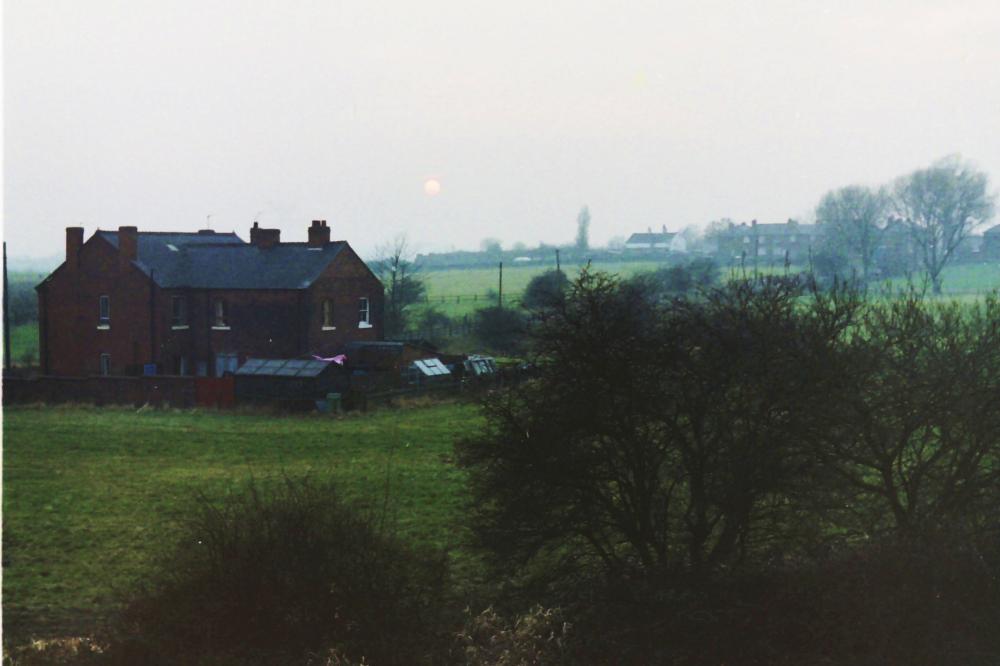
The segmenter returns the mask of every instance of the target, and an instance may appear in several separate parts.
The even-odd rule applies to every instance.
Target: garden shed
[[[340,393],[349,389],[349,374],[341,365],[331,360],[315,359],[266,359],[250,358],[235,372],[235,393],[238,402],[272,402],[285,403],[314,401],[323,399],[330,393]]]

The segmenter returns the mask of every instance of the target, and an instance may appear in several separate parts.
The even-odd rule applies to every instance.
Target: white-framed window
[[[322,328],[325,330],[331,330],[335,329],[334,316],[334,304],[332,299],[325,299],[322,304]]]
[[[104,326],[110,325],[110,295],[99,295],[99,325]]]
[[[106,353],[101,353],[99,359],[99,369],[100,375],[105,376],[109,376],[111,368],[110,367],[110,354]]]
[[[370,303],[368,297],[361,297],[359,300],[359,328],[367,328],[371,326],[370,321]]]
[[[228,321],[228,310],[226,302],[224,299],[215,299],[213,306],[213,328],[219,328],[224,329],[229,327]]]

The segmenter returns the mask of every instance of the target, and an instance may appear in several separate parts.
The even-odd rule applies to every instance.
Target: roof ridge
[[[138,231],[138,235],[177,235],[204,236],[214,235],[221,236],[237,236],[237,232],[233,231],[227,232],[217,232],[213,231],[212,234],[202,233],[197,231],[193,232],[181,231]],[[102,229],[98,228],[94,233],[111,233],[116,234],[120,231],[116,229]]]

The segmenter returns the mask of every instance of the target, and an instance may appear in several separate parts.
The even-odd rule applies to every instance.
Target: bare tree
[[[822,231],[825,241],[830,244],[831,248],[860,259],[863,278],[867,280],[874,255],[878,247],[887,223],[887,218],[890,207],[890,198],[884,189],[875,190],[864,186],[848,186],[827,193],[816,208],[817,223]]]
[[[955,156],[938,161],[929,168],[916,171],[898,181],[895,190],[895,204],[921,254],[922,261],[932,283],[934,293],[941,293],[941,272],[963,240],[974,230],[992,217],[994,210],[994,198],[988,191],[988,176]]]
[[[830,457],[823,463],[842,476],[850,495],[837,503],[853,515],[862,531],[871,535],[883,531],[910,533],[942,528],[978,532],[995,515],[1000,469],[995,462],[1000,451],[1000,412],[994,407],[1000,386],[1000,303],[994,295],[971,304],[928,302],[915,287],[909,291],[867,303],[854,331],[847,337],[849,348],[844,364],[847,382],[838,404],[838,424],[824,452]]]
[[[381,245],[376,248],[376,257],[371,265],[382,281],[385,289],[385,330],[390,336],[402,334],[407,328],[408,309],[422,298],[427,288],[416,274],[417,268],[409,258],[411,253],[406,235],[400,234],[390,241]]]

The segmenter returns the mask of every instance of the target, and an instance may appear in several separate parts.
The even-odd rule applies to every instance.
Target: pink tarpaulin
[[[335,356],[326,358],[315,355],[313,355],[313,358],[322,361],[333,362],[339,365],[344,365],[346,358],[346,354],[340,354]]]

